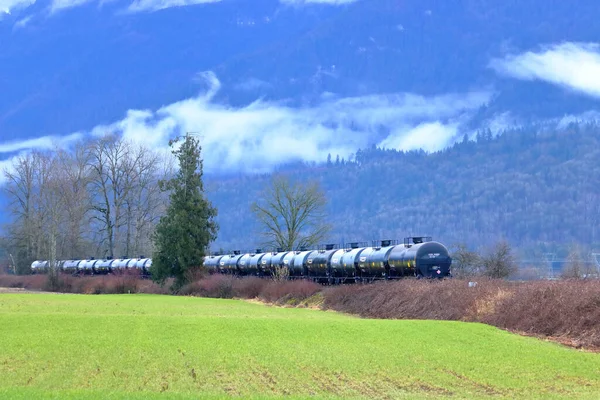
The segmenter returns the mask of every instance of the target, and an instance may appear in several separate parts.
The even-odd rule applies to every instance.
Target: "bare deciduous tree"
[[[100,240],[107,256],[134,256],[151,253],[152,245],[150,238],[155,225],[164,207],[165,194],[160,192],[158,185],[161,173],[161,159],[158,154],[143,146],[137,146],[114,136],[106,136],[92,143],[89,148],[89,165],[92,171],[91,182],[92,201],[95,221],[100,225],[99,229],[102,234]]]
[[[16,260],[21,272],[29,271],[31,263],[38,258],[48,260],[112,256],[116,254],[150,254],[152,249],[151,235],[165,206],[166,193],[160,192],[157,180],[172,172],[172,161],[166,161],[156,153],[142,146],[135,146],[115,137],[106,137],[90,142],[81,142],[69,149],[54,149],[50,151],[33,151],[16,158],[13,164],[3,172],[6,180],[4,188],[10,202],[11,221],[7,226],[7,236],[3,246]]]
[[[152,244],[150,239],[153,228],[164,209],[163,196],[157,183],[159,176],[160,158],[158,154],[140,145],[132,152],[130,173],[127,177],[127,183],[131,188],[126,203],[127,210],[126,217],[126,244],[125,253],[139,255],[143,253],[150,253]]]
[[[47,211],[43,205],[44,192],[46,188],[49,173],[47,160],[44,154],[40,152],[32,152],[15,159],[12,166],[3,172],[7,181],[5,189],[10,199],[10,213],[12,214],[14,223],[9,226],[10,245],[15,251],[16,264],[19,271],[26,271],[31,262],[45,253],[47,243],[43,234]]]
[[[41,229],[44,234],[47,241],[47,253],[44,258],[49,261],[49,269],[48,282],[51,290],[58,289],[58,276],[59,274],[57,261],[59,256],[58,242],[61,231],[61,224],[65,219],[66,212],[65,193],[65,188],[68,186],[65,171],[59,167],[58,159],[48,154],[44,154],[41,158],[41,171],[43,171],[46,177],[43,188],[41,200],[41,207],[45,210],[46,216],[46,220]]]
[[[496,279],[504,279],[516,272],[517,268],[514,255],[510,246],[507,241],[499,241],[482,259],[483,271],[486,276]]]
[[[572,245],[569,254],[567,258],[567,263],[562,272],[561,277],[567,279],[582,279],[590,277],[595,275],[596,271],[596,267],[593,263],[585,261],[581,254],[582,253],[580,247],[576,245]]]
[[[458,244],[452,254],[452,274],[458,278],[462,278],[474,276],[480,274],[481,262],[481,257],[477,252],[469,250],[465,244]]]
[[[264,245],[285,250],[297,250],[303,247],[313,246],[323,239],[330,229],[329,225],[325,222],[325,213],[326,199],[324,194],[317,183],[299,184],[292,184],[286,177],[275,177],[272,181],[271,186],[264,191],[258,202],[253,203],[251,208],[264,228],[263,234],[265,238]]]
[[[114,257],[120,238],[119,233],[123,223],[126,199],[130,188],[127,184],[126,179],[130,166],[126,165],[130,150],[127,143],[114,136],[107,136],[91,143],[89,150],[89,166],[93,170],[91,180],[93,203],[93,208],[96,213],[95,218],[100,224],[103,235],[102,241],[107,245],[106,251],[108,256]]]
[[[91,208],[91,198],[88,189],[91,177],[91,170],[89,166],[88,153],[83,142],[75,146],[72,152],[68,152],[64,150],[57,150],[57,163],[62,175],[61,193],[65,211],[64,220],[64,239],[61,252],[63,256],[70,259],[86,257],[88,250],[85,241],[89,227],[87,219]]]

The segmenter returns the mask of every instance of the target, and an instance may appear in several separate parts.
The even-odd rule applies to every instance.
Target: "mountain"
[[[210,197],[220,208],[221,235],[217,247],[240,247],[254,238],[256,227],[247,208],[273,171],[283,171],[299,178],[321,180],[330,200],[330,216],[336,227],[331,240],[397,238],[410,233],[430,233],[444,241],[484,245],[501,235],[542,252],[544,246],[575,241],[596,247],[597,142],[600,92],[600,8],[595,0],[569,2],[554,0],[499,1],[495,0],[108,0],[5,0],[0,3],[0,168],[10,168],[14,156],[33,149],[67,148],[78,139],[111,132],[162,151],[170,138],[189,132],[201,134]],[[344,159],[342,165],[326,165],[327,154]]]
[[[590,251],[600,249],[600,164],[600,124],[570,124],[561,128],[546,125],[528,126],[493,137],[490,131],[482,131],[475,141],[461,141],[446,150],[430,154],[420,151],[403,152],[373,148],[358,152],[354,162],[341,161],[323,165],[300,165],[279,171],[298,181],[319,182],[328,200],[327,221],[334,227],[328,240],[332,243],[404,238],[413,235],[430,235],[450,246],[463,243],[472,248],[485,247],[505,238],[524,256],[539,257],[545,252],[560,252],[565,256],[574,243]],[[250,249],[260,244],[259,234],[262,229],[250,211],[250,205],[269,184],[271,176],[265,175],[214,180],[209,180],[207,186],[210,198],[219,210],[220,233],[213,249]]]

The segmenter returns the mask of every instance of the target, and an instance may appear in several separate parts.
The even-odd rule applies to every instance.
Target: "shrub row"
[[[194,282],[185,286],[180,290],[179,294],[218,298],[234,298],[257,299],[267,302],[282,305],[300,305],[306,300],[322,290],[322,286],[309,281],[300,280],[298,281],[273,281],[252,277],[242,279],[230,276],[218,275],[214,275]]]
[[[438,282],[412,281],[383,282],[370,285],[329,288],[325,290],[323,308],[354,314],[369,318],[458,320],[472,322],[480,322],[521,333],[548,337],[576,347],[587,347],[600,348],[600,280],[540,281],[522,283],[497,280],[480,280],[474,288],[469,286],[468,281],[454,280]]]
[[[138,293],[167,294],[169,293],[166,287],[162,287],[149,280],[141,278],[139,274],[133,273],[125,273],[118,275],[92,276],[83,276],[79,277],[66,274],[60,274],[55,281],[48,279],[48,275],[0,275],[0,287],[22,288],[28,290],[83,294],[115,294]]]
[[[464,280],[382,282],[365,285],[344,285],[333,287],[326,287],[307,281],[273,281],[256,278],[238,278],[220,275],[214,275],[193,282],[183,287],[178,294],[218,298],[235,298],[258,299],[265,302],[282,305],[303,306],[319,303],[322,309],[331,310],[358,315],[366,318],[455,320],[485,323],[502,328],[532,335],[551,337],[569,345],[600,348],[600,281],[594,280],[515,282],[496,280],[479,280],[477,285],[472,287]],[[162,287],[137,275],[124,274],[119,276],[72,277],[60,276],[57,291],[69,293],[101,294],[106,293],[144,293],[167,294],[170,282]],[[0,286],[25,288],[31,290],[48,290],[48,279],[42,275],[24,276],[0,275]]]

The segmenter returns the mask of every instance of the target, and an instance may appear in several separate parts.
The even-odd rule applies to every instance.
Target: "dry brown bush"
[[[312,296],[321,290],[322,286],[310,281],[302,280],[294,280],[292,281],[273,281],[268,283],[260,293],[259,298],[264,301],[272,303],[295,305]]]
[[[0,275],[0,287],[21,288],[29,290],[42,290],[43,286],[47,279],[45,275]]]
[[[324,293],[324,308],[358,315],[371,318],[400,319],[426,319],[449,320],[462,320],[475,306],[476,300],[495,288],[495,284],[490,281],[485,284],[480,283],[475,287],[469,287],[466,281],[446,281],[405,280],[393,282],[380,282],[368,285],[359,285],[352,287],[337,287],[329,289]]]
[[[468,281],[456,280],[438,282],[418,281],[385,282],[368,285],[336,287],[324,291],[324,308],[371,318],[425,319],[459,320],[486,323],[501,328],[533,335],[554,338],[570,339],[577,346],[600,347],[600,281],[584,281],[578,280],[549,282],[545,281],[525,282],[512,282],[479,279],[476,287],[469,287]]]
[[[247,299],[252,299],[257,298],[264,289],[268,283],[267,279],[263,279],[256,277],[248,277],[246,278],[238,279],[234,282],[233,289],[235,297]]]
[[[177,294],[187,295],[216,298],[234,298],[233,285],[236,278],[232,276],[222,275],[211,275],[204,279],[201,279],[190,283],[183,286]]]
[[[543,336],[569,338],[576,341],[576,345],[600,347],[600,281],[589,281],[573,280],[571,281],[541,282],[533,282],[516,285],[512,288],[512,294],[498,299],[494,312],[482,315],[479,321],[503,328]]]

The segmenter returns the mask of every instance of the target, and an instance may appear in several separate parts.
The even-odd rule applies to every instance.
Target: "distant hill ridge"
[[[318,180],[329,198],[328,211],[334,230],[330,239],[336,242],[404,237],[410,234],[428,234],[450,246],[457,243],[465,243],[473,248],[490,244],[502,238],[506,239],[525,256],[535,256],[547,251],[566,252],[571,244],[576,243],[589,250],[600,248],[600,123],[580,123],[563,127],[533,126],[507,131],[496,137],[482,131],[475,141],[462,141],[443,151],[431,154],[422,151],[402,152],[372,148],[359,151],[352,162],[335,163],[314,166],[297,164],[279,171],[301,181]],[[208,178],[207,187],[210,198],[219,210],[220,232],[215,248],[245,248],[256,242],[259,229],[248,206],[269,181],[270,175],[241,175],[222,179]]]

